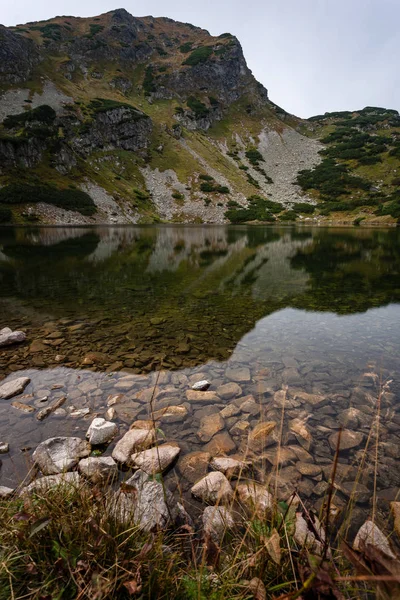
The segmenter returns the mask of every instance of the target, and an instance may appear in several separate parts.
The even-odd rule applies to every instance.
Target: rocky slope
[[[98,223],[103,222],[234,222],[309,219],[321,197],[318,190],[297,177],[302,169],[311,172],[321,164],[324,147],[318,139],[336,128],[334,121],[323,118],[306,122],[288,114],[269,100],[267,90],[256,81],[246,64],[239,41],[228,33],[213,38],[206,30],[165,18],[135,18],[122,8],[93,18],[62,17],[0,30],[0,222]],[[395,111],[391,111],[390,135],[395,139],[398,130]],[[393,201],[391,188],[384,191],[380,204]],[[389,153],[394,147],[387,141],[386,149]],[[370,188],[377,178],[373,173]],[[384,218],[394,220],[395,214]]]

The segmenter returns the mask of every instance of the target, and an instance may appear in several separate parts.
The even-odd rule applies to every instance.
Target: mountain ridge
[[[330,216],[326,195],[305,172],[323,171],[331,141],[322,144],[319,138],[332,134],[343,117],[300,119],[274,104],[248,67],[239,41],[229,33],[211,37],[207,30],[164,17],[134,17],[122,8],[91,18],[59,16],[49,20],[0,29],[0,219],[15,222],[163,222],[223,222],[312,220],[326,221]],[[355,196],[350,218],[359,213],[364,195],[368,204],[375,179],[351,188],[358,181],[343,173],[339,176],[348,183],[338,191]],[[396,111],[391,111],[390,134],[383,145],[371,138],[383,135],[377,128],[364,139],[367,154],[373,149],[388,153],[396,149],[398,126]],[[397,204],[396,187],[388,183],[379,205]],[[396,216],[388,214],[377,215],[367,208],[366,221],[395,222]],[[370,127],[371,114],[367,123],[357,124],[357,131]],[[345,168],[351,172],[359,167],[353,163]]]

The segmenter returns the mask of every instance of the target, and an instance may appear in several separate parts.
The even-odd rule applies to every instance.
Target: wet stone
[[[226,476],[217,471],[215,472],[211,472],[199,481],[192,487],[191,492],[195,497],[209,504],[215,504],[219,503],[224,504],[230,501],[233,495],[233,491]]]
[[[204,477],[208,470],[208,466],[212,455],[208,452],[196,451],[183,456],[178,462],[177,467],[180,474],[187,480],[192,483],[194,483],[203,477]]]
[[[229,400],[238,396],[242,395],[242,389],[237,383],[231,382],[232,383],[227,383],[218,387],[216,392],[221,399],[225,400]]]
[[[228,433],[224,431],[215,435],[210,442],[203,447],[204,451],[210,453],[214,456],[224,454],[228,454],[236,449],[236,445]]]
[[[131,455],[131,461],[133,466],[140,469],[149,475],[163,472],[172,464],[180,452],[180,447],[176,444],[165,444]]]
[[[227,531],[228,531],[234,527],[234,520],[231,512],[228,508],[221,506],[209,506],[204,509],[202,518],[204,534],[211,537],[215,542],[220,543]]]
[[[347,429],[343,429],[341,434],[340,443],[340,451],[346,451],[360,446],[364,439],[364,434],[360,432],[352,431]],[[332,434],[329,438],[329,443],[333,451],[337,451],[336,450],[338,444],[339,436],[339,432],[337,432]]]
[[[224,419],[217,413],[203,417],[200,422],[200,427],[197,436],[202,442],[206,442],[210,441],[212,437],[224,428],[225,424]]]
[[[0,399],[8,399],[22,393],[25,388],[30,382],[30,378],[26,377],[20,377],[7,382],[0,385]]]
[[[189,402],[198,403],[216,403],[220,401],[219,396],[215,392],[211,391],[204,391],[186,390],[186,397]]]
[[[251,377],[249,368],[245,367],[235,368],[226,368],[225,374],[226,378],[238,383],[245,383],[251,381]]]
[[[275,443],[275,441],[271,436],[272,431],[276,428],[276,423],[272,421],[268,421],[257,424],[249,434],[248,441],[248,445],[251,450],[255,452],[260,451],[271,445]]]

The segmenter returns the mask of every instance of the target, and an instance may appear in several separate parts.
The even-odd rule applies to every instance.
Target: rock
[[[89,457],[79,461],[78,468],[81,473],[93,483],[95,484],[108,482],[115,478],[118,474],[118,468],[116,463],[112,457],[107,456],[107,457],[102,456],[100,457]]]
[[[20,493],[21,495],[44,492],[50,489],[60,486],[66,486],[75,488],[79,487],[81,481],[79,473],[75,472],[66,472],[39,478],[34,481],[30,484],[22,489]]]
[[[233,492],[228,480],[222,473],[216,471],[208,474],[199,481],[192,487],[191,492],[195,497],[209,504],[215,504],[220,503],[224,504],[230,501],[233,495]]]
[[[0,499],[6,499],[11,497],[15,492],[15,490],[11,488],[4,486],[0,486]]]
[[[343,429],[341,434],[340,445],[340,451],[346,451],[350,449],[358,447],[362,443],[364,439],[364,434],[360,432],[352,431],[347,429]],[[333,451],[335,452],[337,447],[339,436],[339,432],[334,432],[329,438],[329,443]]]
[[[195,483],[200,479],[205,476],[208,470],[208,465],[211,458],[211,454],[207,452],[197,451],[188,454],[182,457],[177,464],[177,468],[182,477],[183,477],[191,483]]]
[[[240,408],[234,404],[230,404],[220,411],[220,414],[222,418],[227,419],[237,415],[241,412]]]
[[[117,435],[118,431],[118,426],[114,423],[106,420],[102,418],[95,418],[90,425],[86,433],[86,437],[91,445],[96,446],[105,444],[109,442]]]
[[[307,451],[309,451],[312,445],[312,438],[311,434],[306,427],[304,421],[300,419],[295,419],[289,422],[289,430],[296,434],[296,438],[303,448]]]
[[[317,539],[314,533],[309,529],[306,521],[303,517],[301,513],[296,513],[295,529],[294,538],[297,543],[302,547],[306,546],[310,548],[314,552],[320,556],[323,550],[323,546],[321,542]]]
[[[62,397],[56,400],[48,406],[39,411],[36,416],[37,420],[41,421],[45,418],[50,414],[57,411],[64,404],[66,400],[66,396],[62,396]]]
[[[393,500],[390,504],[391,511],[393,515],[394,523],[394,528],[398,536],[400,537],[400,502],[394,501]]]
[[[251,397],[246,400],[246,401],[242,403],[240,407],[242,412],[245,413],[249,414],[253,416],[256,416],[260,414],[260,405],[254,400],[255,399]]]
[[[34,462],[40,469],[44,475],[49,475],[61,473],[70,470],[77,465],[80,459],[86,457],[90,454],[90,445],[85,441],[76,437],[56,437],[45,440],[38,446],[32,456]]]
[[[26,377],[19,377],[1,385],[0,388],[0,399],[8,399],[19,394],[23,392],[25,388],[30,382],[30,378]]]
[[[140,469],[149,475],[163,472],[172,464],[180,452],[180,448],[178,445],[164,444],[135,454],[131,455],[131,462],[135,467]]]
[[[316,496],[320,497],[325,495],[329,487],[329,484],[325,481],[321,481],[316,485],[315,486],[313,492]]]
[[[90,365],[97,364],[102,365],[110,361],[107,355],[103,353],[99,352],[91,352],[87,354],[83,360],[83,364],[86,365]]]
[[[202,380],[197,382],[192,385],[192,390],[199,391],[205,391],[210,387],[211,383],[207,380]]]
[[[359,410],[354,408],[355,407],[351,407],[341,412],[338,416],[338,421],[342,427],[346,427],[350,429],[350,430],[354,430],[358,429],[359,425],[359,420],[358,416],[360,412]]]
[[[245,367],[239,368],[227,368],[225,372],[226,378],[239,383],[245,383],[251,381],[251,377],[249,368]]]
[[[35,340],[30,344],[29,351],[31,354],[42,352],[47,350],[47,346],[40,340]]]
[[[246,472],[248,465],[244,462],[231,457],[215,457],[210,461],[210,466],[217,471],[219,471],[226,475],[228,478],[240,476],[242,474]]]
[[[186,390],[186,397],[189,402],[198,403],[205,403],[209,404],[216,403],[220,401],[220,399],[215,392],[211,391],[204,391]]]
[[[123,463],[128,463],[133,452],[137,450],[149,448],[156,441],[156,437],[154,429],[151,430],[134,428],[129,430],[117,443],[112,453],[112,457],[118,462]]]
[[[266,422],[262,422],[256,425],[256,427],[249,433],[248,442],[249,449],[255,452],[261,451],[275,442],[270,435],[276,426],[276,422],[272,421],[268,421]]]
[[[122,402],[125,397],[123,394],[112,394],[107,397],[107,407],[111,407]]]
[[[110,512],[118,521],[126,525],[133,521],[142,531],[153,531],[159,529],[164,529],[173,521],[178,517],[178,510],[172,496],[171,492],[160,483],[154,480],[150,480],[148,475],[139,470],[128,480],[124,483],[124,488],[128,493],[124,491],[117,492],[111,503]]]
[[[79,409],[77,410],[73,410],[70,414],[71,417],[74,418],[80,418],[90,414],[90,408],[86,407],[86,408]]]
[[[386,537],[378,527],[371,521],[366,521],[359,530],[353,543],[353,549],[362,552],[364,545],[370,545],[377,549],[392,559],[396,559],[396,556],[391,549],[388,541]]]
[[[1,442],[0,445],[0,454],[8,453],[9,451],[9,444],[5,442]]]
[[[231,512],[228,508],[221,506],[209,506],[204,509],[202,517],[204,533],[206,536],[210,536],[215,542],[220,543],[222,540],[226,532],[234,527],[234,520]]]
[[[334,487],[344,494],[343,495],[354,500],[357,503],[364,503],[368,502],[371,497],[372,493],[366,486],[360,483],[352,482],[345,482],[339,483],[335,481],[334,483]]]
[[[239,484],[235,490],[239,501],[246,506],[250,510],[255,512],[260,518],[265,518],[265,513],[273,508],[273,497],[264,486],[255,482],[249,482],[247,483]]]
[[[197,431],[197,436],[201,441],[206,442],[210,441],[213,436],[224,428],[225,424],[224,420],[219,413],[215,413],[201,418],[200,423],[200,428],[198,432]]]
[[[250,425],[248,421],[238,421],[229,431],[230,434],[236,436],[241,436],[247,434],[250,427]]]
[[[16,331],[12,332],[11,328],[3,328],[0,332],[0,347],[3,347],[14,344],[24,342],[26,338],[26,334],[21,331]]]
[[[35,412],[35,408],[31,406],[21,402],[17,401],[13,401],[11,404],[13,407],[23,412],[28,413]]]
[[[218,396],[224,400],[227,400],[242,395],[242,389],[237,383],[231,382],[220,386],[217,388],[217,392]]]
[[[297,469],[302,475],[310,477],[315,477],[321,475],[322,471],[322,468],[318,465],[307,462],[303,462],[299,461],[295,465]]]
[[[291,392],[295,399],[298,399],[303,402],[309,404],[313,407],[321,406],[328,401],[327,397],[320,394],[311,394],[304,392],[300,390],[300,391]]]
[[[154,426],[154,424],[152,420],[148,420],[140,419],[142,420],[137,420],[132,423],[130,427],[130,429],[141,429],[149,431],[153,430]]]
[[[228,433],[225,431],[215,435],[209,443],[204,446],[204,451],[209,452],[214,456],[222,454],[228,454],[236,449],[236,445]]]
[[[163,423],[173,423],[180,422],[186,419],[188,412],[187,408],[184,406],[168,406],[154,412],[154,419]]]

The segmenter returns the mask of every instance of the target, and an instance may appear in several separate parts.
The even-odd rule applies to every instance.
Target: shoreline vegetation
[[[220,452],[211,457],[195,457],[190,467],[201,475],[193,478],[192,497],[201,501],[201,511],[193,512],[190,501],[181,492],[178,478],[172,494],[163,476],[174,463],[180,451],[179,443],[165,441],[161,425],[162,418],[181,409],[178,405],[155,411],[153,405],[158,379],[149,402],[149,418],[134,421],[126,434],[115,444],[118,426],[110,420],[94,418],[84,439],[73,437],[50,438],[39,444],[32,456],[33,466],[24,483],[16,489],[0,488],[0,600],[74,598],[94,600],[117,598],[160,598],[194,600],[250,599],[265,600],[378,598],[391,599],[400,597],[400,564],[399,560],[400,502],[391,502],[394,524],[383,521],[377,494],[381,412],[391,381],[381,382],[371,373],[378,388],[372,424],[361,453],[356,481],[347,492],[348,501],[345,507],[335,505],[335,494],[344,488],[336,478],[342,455],[346,450],[346,429],[338,429],[335,439],[335,451],[325,492],[318,506],[313,506],[297,492],[295,482],[288,481],[284,491],[278,484],[279,473],[284,464],[283,427],[287,402],[287,387],[280,391],[281,417],[278,422],[261,421],[249,434],[248,448],[242,455],[228,456]],[[374,459],[374,485],[370,493],[368,519],[354,532],[353,517],[358,524],[357,504],[369,500],[360,496],[359,482],[368,456]],[[254,447],[261,453],[270,445],[270,436],[274,437],[275,466],[268,473],[262,460],[254,459]],[[188,393],[194,395],[207,394],[211,382],[199,380]],[[296,423],[296,435],[306,443],[308,438],[307,430]],[[311,473],[314,464],[305,462],[303,467]],[[211,429],[216,418],[214,414],[207,423]]]

